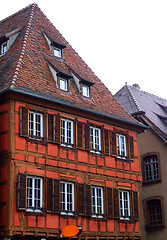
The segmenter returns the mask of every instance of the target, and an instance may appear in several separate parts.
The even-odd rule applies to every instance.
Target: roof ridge
[[[139,105],[136,99],[131,90],[129,85],[126,85],[128,90],[129,90],[129,92],[132,97],[132,99],[133,99],[136,106],[139,111],[143,111],[142,110]]]
[[[34,1],[34,3],[27,6],[13,14],[12,14],[9,16],[1,20],[0,19],[0,24],[4,21],[5,21],[14,16],[27,9],[28,8],[29,8],[34,5],[38,6],[37,5]]]
[[[14,73],[13,78],[11,81],[11,86],[9,87],[13,88],[15,83],[20,69],[23,59],[24,56],[27,43],[28,37],[30,30],[30,29],[34,15],[34,12],[35,8],[37,5],[38,4],[35,3],[31,4],[31,6],[32,7],[29,19],[25,33],[23,41],[23,43],[19,59],[17,63],[17,65]]]
[[[163,100],[167,101],[167,99],[163,98],[152,93],[146,92],[148,91],[140,90],[142,92],[148,95],[150,95],[154,97],[156,97]]]

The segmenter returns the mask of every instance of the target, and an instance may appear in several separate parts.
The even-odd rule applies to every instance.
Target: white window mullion
[[[35,206],[34,201],[35,203],[34,198],[34,178],[32,178],[32,205],[33,209]]]
[[[43,191],[42,184],[42,180],[40,180],[40,208],[42,208],[42,204],[43,202],[42,203],[43,195]]]

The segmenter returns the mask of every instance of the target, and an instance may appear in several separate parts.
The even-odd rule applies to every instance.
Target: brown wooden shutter
[[[118,189],[113,188],[113,197],[114,211],[114,218],[119,218],[120,216],[119,202]]]
[[[46,210],[49,212],[53,212],[53,203],[52,205],[53,199],[53,194],[52,190],[53,188],[52,187],[53,183],[52,185],[53,179],[49,178],[47,178],[47,188],[46,195],[47,193],[46,202],[47,200],[46,205]]]
[[[55,142],[59,144],[60,142],[60,115],[58,114],[54,116],[56,117],[54,119],[55,123],[54,121],[55,130]]]
[[[20,109],[20,136],[24,137],[28,137],[28,112],[29,112],[27,108],[21,106]]]
[[[76,148],[76,120],[74,120],[73,123],[73,147]]]
[[[26,183],[27,179],[26,174],[20,173],[18,173],[18,180],[17,195],[17,210],[25,210],[26,208]]]
[[[84,125],[84,130],[85,144],[85,149],[88,150],[90,149],[90,125],[91,124],[87,123],[85,124]]]
[[[81,215],[85,215],[85,185],[83,184],[78,183],[77,188],[77,204],[78,214]]]
[[[60,181],[58,179],[54,179],[54,211],[55,213],[59,213],[60,211]]]
[[[111,188],[107,188],[107,207],[108,205],[107,210],[108,210],[107,213],[108,218],[113,218],[113,189]]]
[[[104,129],[104,139],[105,143],[104,148],[104,153],[107,155],[109,155],[109,131],[106,129]]]
[[[138,220],[139,219],[139,215],[138,202],[138,192],[134,191],[133,192],[133,216],[135,220]]]
[[[131,136],[129,136],[129,148],[130,150],[129,157],[132,161],[134,158],[134,146],[133,137]]]
[[[55,115],[49,114],[48,115],[48,140],[53,142],[54,132],[54,128],[53,119],[54,121],[53,116]]]
[[[77,147],[79,148],[83,148],[83,123],[78,121],[77,124]]]
[[[111,154],[115,156],[117,156],[117,144],[116,137],[116,133],[117,132],[113,131],[111,133]]]
[[[60,198],[59,181],[60,180],[49,178],[47,178],[47,199],[46,208],[48,212],[57,213],[59,213],[60,209],[59,210]]]
[[[91,186],[89,185],[85,185],[85,205],[86,203],[85,207],[86,205],[85,211],[86,209],[85,214],[87,216],[91,216]]]

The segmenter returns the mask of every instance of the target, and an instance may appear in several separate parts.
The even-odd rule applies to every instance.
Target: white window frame
[[[74,215],[74,183],[61,181],[61,214],[72,215]],[[68,185],[71,185],[71,192],[68,192]],[[68,195],[71,195],[71,200],[69,203],[68,200]],[[64,186],[64,192],[62,192],[62,183]],[[71,208],[70,210],[68,204],[72,205],[71,206]],[[62,205],[65,205],[64,209],[62,209]],[[64,194],[64,200],[63,202],[62,197]]]
[[[130,218],[130,204],[129,191],[125,190],[119,190],[119,194],[120,210],[120,219],[122,219],[129,220]],[[128,217],[126,213],[126,211],[128,213]]]
[[[43,179],[39,177],[29,176],[27,176],[27,211],[41,212],[42,211],[43,197]],[[36,180],[40,181],[40,187],[38,188],[35,187],[35,182]],[[38,191],[36,190],[40,191],[40,198],[37,199],[35,196],[35,193]],[[29,179],[32,179],[32,187],[28,186],[28,183]],[[41,201],[40,202],[39,206],[35,206],[36,199],[37,200]],[[30,201],[32,201],[32,205],[30,206],[29,200]]]
[[[0,55],[2,55],[6,53],[7,51],[7,41],[6,41],[2,43],[1,44],[1,51]],[[4,44],[6,46],[6,50],[4,52]]]
[[[64,91],[68,91],[68,80],[60,77],[59,79],[59,83],[60,89]]]
[[[97,217],[102,218],[104,213],[103,200],[103,188],[101,187],[96,186],[92,186],[92,217]],[[101,196],[98,194],[101,193]],[[100,208],[100,213],[99,211]],[[100,201],[100,205],[99,203]]]
[[[43,114],[41,113],[36,112],[32,111],[29,111],[29,136],[30,138],[34,138],[40,140],[41,140],[42,137],[43,139]],[[36,117],[38,116],[40,117],[40,121],[39,122],[36,122]],[[37,123],[39,123],[40,127],[40,130],[37,129]],[[30,116],[32,113],[33,118],[31,121]],[[32,121],[33,127],[34,128],[30,128],[31,124]],[[37,133],[39,130],[40,135],[38,137]],[[34,133],[32,134],[31,135],[31,130]]]
[[[121,134],[117,134],[117,151],[118,157],[126,158],[127,157],[126,144],[126,136]]]
[[[62,118],[61,119],[61,145],[64,146],[62,145],[66,146],[70,146],[70,148],[73,144],[73,121],[71,120],[66,119]],[[71,129],[68,128],[68,124],[70,123],[71,125]],[[69,139],[71,139],[71,142],[69,142]],[[63,125],[63,121],[64,123],[64,128]],[[63,139],[64,137],[64,141]]]
[[[101,130],[100,128],[92,127],[91,125],[90,130],[90,140],[92,152],[100,153],[101,149]]]
[[[61,49],[57,47],[53,47],[54,49],[54,56],[60,57],[61,59],[62,55],[62,50]]]
[[[90,87],[85,85],[84,86],[83,84],[82,89],[83,96],[88,97],[90,97]]]

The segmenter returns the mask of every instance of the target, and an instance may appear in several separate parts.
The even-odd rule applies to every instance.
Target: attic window
[[[62,50],[60,48],[54,47],[53,46],[54,50],[53,48],[54,52],[54,56],[60,57],[61,59],[62,55]]]
[[[60,89],[66,91],[68,91],[68,80],[63,78],[59,78]]]
[[[82,92],[83,96],[88,97],[90,97],[90,87],[85,85],[83,85],[82,88]]]
[[[7,41],[6,41],[2,43],[1,42],[1,46],[0,51],[1,49],[0,54],[1,55],[2,55],[6,53],[7,49]]]

